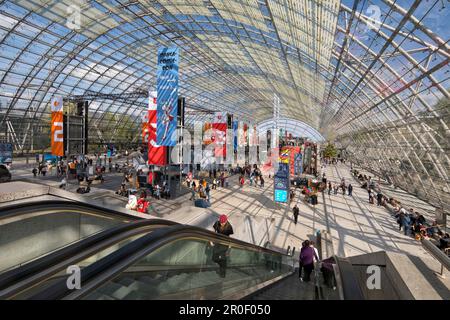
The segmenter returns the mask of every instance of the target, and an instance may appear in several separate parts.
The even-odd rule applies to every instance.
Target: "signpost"
[[[274,200],[275,202],[286,203],[288,202],[290,182],[289,169],[289,164],[287,163],[279,163],[279,169],[277,173],[275,174],[274,179]]]

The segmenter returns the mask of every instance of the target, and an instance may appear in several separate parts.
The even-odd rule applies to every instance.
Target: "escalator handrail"
[[[9,218],[23,214],[20,210],[32,209],[33,207],[40,206],[63,206],[83,208],[87,208],[96,211],[96,213],[105,215],[108,214],[121,217],[130,220],[141,220],[145,218],[137,216],[130,215],[110,208],[104,207],[98,205],[72,201],[68,200],[38,200],[36,201],[28,201],[24,203],[19,203],[12,205],[7,205],[1,208],[0,216],[0,220],[4,219]],[[25,214],[30,214],[29,213],[28,210]]]
[[[169,243],[185,238],[202,238],[207,241],[218,242],[253,251],[267,253],[281,257],[285,256],[291,259],[291,257],[282,253],[236,239],[225,236],[208,230],[193,226],[185,225],[176,225],[158,229],[132,242],[103,258],[81,270],[81,289],[75,291],[67,288],[66,282],[65,278],[30,298],[33,300],[44,300],[67,299],[79,298],[88,294],[94,289],[111,279],[115,277],[133,264],[157,249]]]
[[[342,290],[342,300],[365,300],[364,295],[359,282],[355,275],[355,271],[352,265],[349,260],[345,258],[340,257],[334,256],[339,274],[335,279],[339,281],[338,285]]]
[[[157,219],[150,219],[146,220],[134,221],[133,222],[107,229],[96,234],[88,237],[61,249],[13,269],[0,274],[0,291],[12,285],[48,268],[64,261],[68,258],[104,241],[110,239],[119,234],[135,229],[142,228],[147,226],[160,225],[166,226],[177,225],[178,223],[169,220]]]

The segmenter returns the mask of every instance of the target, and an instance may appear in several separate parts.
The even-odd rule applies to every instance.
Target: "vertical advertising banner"
[[[148,115],[149,117],[149,113],[147,110],[142,117],[142,141],[143,143],[147,143],[150,141],[148,140],[149,134],[149,122]]]
[[[237,150],[238,146],[238,132],[239,122],[237,121],[233,121],[233,125],[232,123],[233,129],[233,140],[234,150]]]
[[[158,145],[156,141],[157,119],[157,103],[156,92],[152,92],[149,96],[148,117],[149,122],[148,125],[148,142],[149,140],[148,147],[148,164],[153,165],[160,165],[158,166],[166,165],[166,147]]]
[[[161,48],[158,50],[157,91],[157,144],[161,146],[176,146],[177,142],[176,131],[177,126],[178,100],[178,77],[179,55],[179,48]]]
[[[302,153],[297,153],[296,155],[295,153],[294,166],[294,174],[297,175],[301,175],[303,170],[302,171],[303,167],[302,158]]]
[[[214,118],[212,126],[214,132],[215,140],[215,157],[219,157],[226,158],[226,141],[227,119],[227,112],[216,112]]]
[[[53,97],[51,101],[51,147],[52,155],[57,156],[64,156],[64,148],[63,125],[63,97]]]

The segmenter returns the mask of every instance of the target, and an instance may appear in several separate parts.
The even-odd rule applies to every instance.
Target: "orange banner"
[[[51,143],[52,155],[59,156],[64,156],[63,130],[63,113],[61,112],[52,112],[51,131]]]

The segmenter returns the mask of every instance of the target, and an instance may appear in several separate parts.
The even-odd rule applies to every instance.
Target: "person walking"
[[[219,269],[218,273],[220,277],[225,278],[226,276],[227,257],[229,254],[229,246],[219,243],[210,243],[214,246],[213,249],[213,261],[219,265]],[[229,236],[233,234],[233,229],[226,215],[222,214],[219,218],[219,220],[214,223],[213,228],[216,233],[226,236]]]
[[[350,183],[348,186],[348,195],[351,196],[352,196],[353,187]]]
[[[299,208],[298,208],[297,204],[296,204],[293,209],[294,223],[297,224],[299,212]]]
[[[260,187],[263,188],[264,187],[264,183],[265,181],[262,175],[260,175]]]
[[[211,201],[210,193],[210,189],[209,182],[206,186],[205,191],[208,203],[212,203],[211,202],[210,199]]]
[[[331,182],[328,182],[328,195],[331,195],[332,190],[332,186]]]
[[[215,190],[217,189],[217,179],[214,177],[212,185],[212,189]]]
[[[316,254],[314,248],[313,249],[310,245],[310,241],[309,240],[305,240],[305,246],[301,248],[300,256],[300,260],[304,269],[305,273],[305,276],[303,277],[303,281],[308,282],[312,279],[310,277],[314,267],[314,259],[319,260],[319,259]]]

